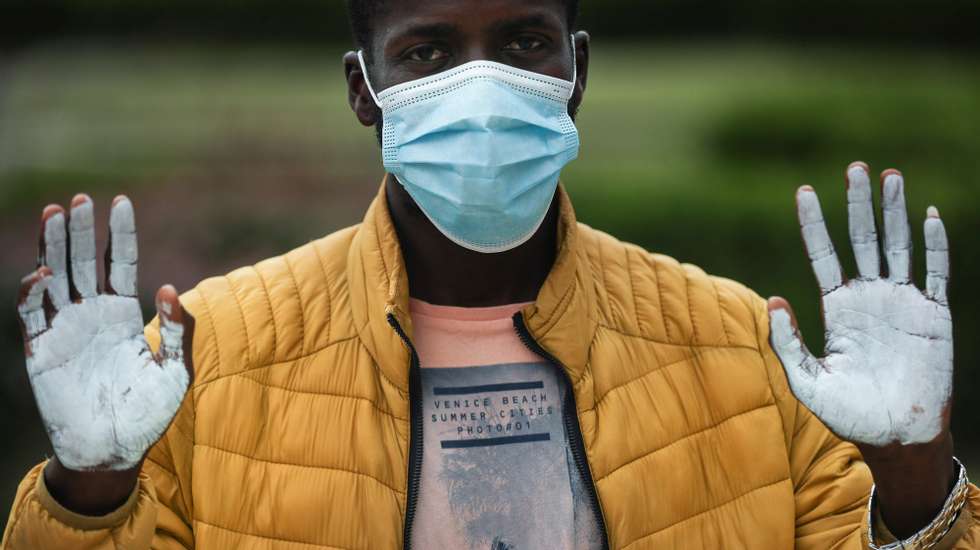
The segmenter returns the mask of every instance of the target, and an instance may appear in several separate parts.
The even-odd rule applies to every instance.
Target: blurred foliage
[[[927,205],[936,204],[943,213],[952,242],[957,356],[955,430],[961,448],[980,445],[976,426],[980,416],[980,340],[980,291],[969,284],[980,278],[980,255],[973,250],[980,225],[975,206],[980,149],[980,61],[972,57],[935,51],[784,47],[748,43],[692,45],[608,44],[595,43],[588,93],[578,120],[583,142],[581,156],[564,174],[581,220],[616,236],[742,282],[764,295],[785,295],[794,306],[812,349],[822,349],[818,294],[798,236],[792,193],[805,182],[818,188],[834,240],[849,271],[854,272],[847,237],[843,172],[850,160],[866,160],[877,170],[895,166],[906,172],[914,228],[919,228]],[[141,284],[146,300],[157,285],[171,280],[184,289],[203,277],[258,260],[359,220],[379,181],[381,170],[373,131],[358,126],[347,106],[338,47],[146,45],[126,42],[70,42],[23,50],[0,68],[0,224],[0,295],[13,296],[18,278],[31,268],[37,211],[48,200],[66,201],[71,193],[85,188],[102,201],[123,190],[134,197],[141,223]],[[0,436],[11,445],[0,461],[0,516],[23,472],[48,450],[28,388],[13,314],[0,316],[0,360],[10,368],[0,369]],[[70,4],[108,10],[124,3],[94,0]],[[922,250],[921,230],[915,229],[916,247]],[[921,282],[923,257],[915,263]],[[126,6],[155,4],[126,0]]]
[[[750,37],[802,43],[823,40],[901,44],[922,43],[975,47],[980,46],[980,0],[829,0],[803,3],[767,0],[582,0],[581,26],[601,36],[657,38]],[[205,39],[262,40],[332,43],[348,41],[345,1],[337,0],[280,0],[274,3],[263,0],[29,0],[0,0],[6,22],[0,26],[0,44],[14,45],[71,34],[129,36],[136,34]]]

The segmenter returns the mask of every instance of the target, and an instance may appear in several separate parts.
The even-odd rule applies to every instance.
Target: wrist
[[[42,473],[47,490],[55,501],[69,511],[85,516],[103,516],[109,514],[127,502],[137,484],[143,461],[134,468],[120,471],[80,471],[67,469],[55,456],[49,460]]]
[[[882,519],[895,536],[902,538],[910,536],[930,523],[941,510],[956,480],[957,470],[953,458],[952,436],[947,433],[926,444],[908,445],[893,444],[887,447],[860,446],[860,450],[873,475],[877,493],[878,507]]]
[[[933,520],[913,535],[899,540],[894,535],[883,522],[877,509],[877,492],[874,488],[868,502],[867,523],[869,548],[873,550],[890,550],[909,549],[924,550],[950,546],[959,540],[968,531],[971,515],[963,513],[970,491],[970,486],[965,467],[954,458],[957,469],[957,478],[951,491],[941,510]]]

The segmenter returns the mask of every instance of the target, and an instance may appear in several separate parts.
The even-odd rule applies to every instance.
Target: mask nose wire
[[[370,94],[379,109],[382,107],[381,103],[371,84],[365,60],[364,59],[363,50],[358,50],[357,55],[364,79]]]

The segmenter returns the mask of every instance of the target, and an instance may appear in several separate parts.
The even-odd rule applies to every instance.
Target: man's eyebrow
[[[529,28],[553,28],[561,24],[561,21],[554,17],[549,17],[543,14],[533,14],[525,16],[521,16],[496,22],[491,25],[491,29],[496,32],[512,32]]]
[[[445,37],[454,34],[458,31],[457,26],[449,23],[424,23],[412,24],[410,23],[403,26],[395,27],[391,35],[391,39],[398,39],[416,36],[424,36]]]

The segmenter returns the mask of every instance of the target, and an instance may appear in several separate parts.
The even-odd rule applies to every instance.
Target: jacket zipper
[[[409,375],[410,433],[408,471],[408,484],[406,498],[406,507],[403,528],[403,550],[410,550],[412,529],[417,503],[423,455],[422,411],[420,362],[416,349],[394,315],[389,313],[387,317],[389,323],[411,351],[411,361]]]
[[[563,409],[563,417],[565,429],[569,439],[569,444],[580,475],[589,494],[590,504],[599,528],[602,542],[601,549],[608,550],[609,546],[606,525],[594,481],[587,458],[577,412],[572,380],[562,363],[539,344],[531,335],[527,327],[522,313],[516,313],[513,318],[515,329],[523,344],[531,351],[544,358],[554,366],[564,378],[566,385],[566,397]]]

